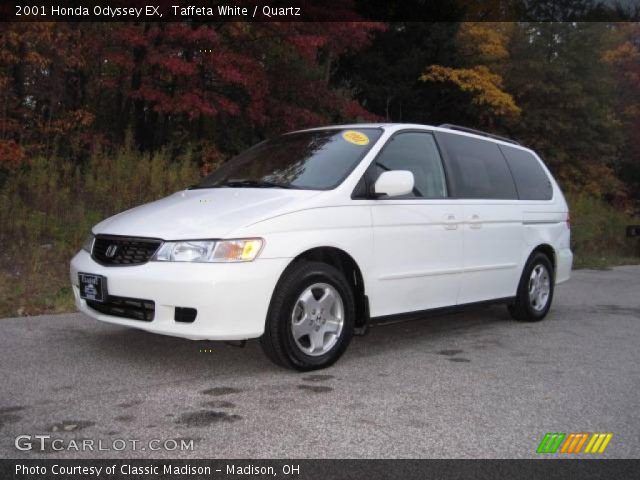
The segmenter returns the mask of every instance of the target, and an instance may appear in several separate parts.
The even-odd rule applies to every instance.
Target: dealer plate
[[[100,302],[104,302],[107,297],[107,281],[106,277],[100,275],[84,273],[78,273],[79,281],[80,297],[86,300],[90,300]]]

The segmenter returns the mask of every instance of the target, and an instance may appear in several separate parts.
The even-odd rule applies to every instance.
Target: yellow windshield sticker
[[[369,144],[369,138],[364,134],[360,132],[352,130],[347,130],[342,135],[345,140],[353,144],[363,146]]]

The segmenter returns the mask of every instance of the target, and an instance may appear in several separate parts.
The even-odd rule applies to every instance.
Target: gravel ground
[[[307,458],[530,458],[546,432],[613,432],[604,458],[640,458],[640,347],[640,267],[621,267],[605,271],[583,270],[575,272],[570,282],[558,288],[550,316],[542,323],[524,324],[512,321],[503,306],[487,307],[467,312],[372,328],[367,336],[355,338],[346,355],[332,368],[306,375],[276,368],[264,356],[255,340],[242,349],[215,342],[193,342],[102,324],[80,314],[0,319],[0,458]],[[51,439],[58,439],[57,448],[85,439],[94,440],[94,448],[120,448],[119,438],[127,443],[126,450],[53,451]],[[16,435],[49,435],[44,450],[18,451],[14,445]],[[190,451],[151,451],[151,439],[193,441]],[[131,449],[131,440],[140,440],[135,451]]]

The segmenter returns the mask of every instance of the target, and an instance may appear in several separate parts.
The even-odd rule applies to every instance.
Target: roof
[[[382,128],[393,132],[406,129],[413,129],[448,132],[453,134],[462,135],[485,140],[490,140],[497,143],[529,151],[533,151],[514,140],[513,140],[486,132],[466,128],[448,124],[437,126],[423,124],[407,123],[401,123],[381,122],[379,123],[358,123],[352,124],[330,125],[300,130],[298,131],[328,130],[326,129],[351,129],[374,128]]]

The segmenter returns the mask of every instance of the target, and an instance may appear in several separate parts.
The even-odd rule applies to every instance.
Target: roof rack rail
[[[506,142],[517,145],[521,145],[520,143],[514,140],[501,136],[470,128],[456,125],[452,124],[442,124],[438,127],[470,133],[482,136],[487,137]]]

